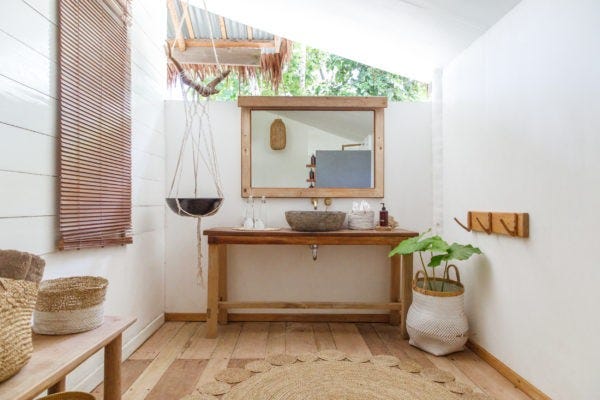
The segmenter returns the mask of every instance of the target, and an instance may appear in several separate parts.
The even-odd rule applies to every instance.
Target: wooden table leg
[[[206,338],[215,338],[217,335],[217,326],[219,310],[218,308],[219,298],[219,290],[220,282],[219,278],[220,272],[220,247],[224,245],[210,244],[209,245],[208,276],[207,301],[207,321]]]
[[[47,391],[48,395],[53,394],[54,394],[66,391],[66,377],[63,377],[63,378],[50,387],[49,387]]]
[[[121,373],[122,351],[122,335],[120,334],[107,344],[104,350],[104,400],[121,400]]]
[[[400,275],[401,272],[400,257],[399,255],[395,255],[390,258],[390,266],[391,270],[390,277],[390,302],[400,302],[400,286],[401,282]],[[400,310],[390,310],[389,323],[394,326],[399,325],[400,321]],[[392,250],[393,248],[396,246],[392,246]]]
[[[227,301],[227,245],[220,245],[219,248],[219,297],[220,301]],[[228,309],[220,309],[218,315],[218,320],[219,324],[228,324]]]
[[[401,333],[404,339],[409,339],[406,327],[406,321],[408,310],[412,302],[412,290],[413,268],[413,254],[401,255],[401,327]]]

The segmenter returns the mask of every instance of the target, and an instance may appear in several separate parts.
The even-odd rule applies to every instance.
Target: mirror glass
[[[281,110],[251,110],[251,186],[257,188],[374,188],[374,111]]]

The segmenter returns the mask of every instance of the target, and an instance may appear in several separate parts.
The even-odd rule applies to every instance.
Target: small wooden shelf
[[[306,167],[309,168],[316,168],[316,165],[314,164],[306,164]]]
[[[316,182],[316,180],[314,179],[306,179],[306,182]]]

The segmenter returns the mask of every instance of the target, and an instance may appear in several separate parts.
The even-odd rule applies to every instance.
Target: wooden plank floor
[[[212,380],[215,374],[227,367],[242,367],[251,360],[264,359],[268,354],[283,353],[296,354],[336,348],[350,355],[368,355],[391,354],[403,358],[413,358],[426,367],[434,366],[451,372],[457,379],[474,387],[476,391],[486,393],[498,400],[530,399],[491,367],[469,350],[444,357],[436,357],[425,353],[411,346],[400,337],[399,329],[386,324],[352,323],[327,323],[263,322],[231,323],[219,327],[218,339],[205,339],[205,324],[197,322],[167,322],[127,360],[123,364],[122,390],[124,400],[152,399],[177,400],[193,391],[196,387]],[[97,399],[102,399],[102,384],[93,391]]]

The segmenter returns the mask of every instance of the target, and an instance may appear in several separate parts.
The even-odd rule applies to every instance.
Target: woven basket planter
[[[413,300],[407,315],[407,329],[410,339],[410,344],[434,355],[440,356],[463,350],[468,337],[468,323],[464,308],[464,288],[460,281],[458,270],[454,267],[457,276],[457,280],[452,280],[447,276],[427,281],[422,271],[418,271],[413,282]],[[442,285],[451,291],[439,291]],[[428,290],[430,282],[435,290]]]
[[[37,295],[37,283],[24,280],[16,280],[0,277],[0,383],[18,372],[28,361],[33,351],[30,321]]]
[[[33,329],[37,334],[58,335],[76,333],[91,330],[101,325],[103,321],[103,305],[105,298],[108,281],[100,277],[83,276],[56,279],[43,281],[40,286],[38,298],[33,315],[34,319]]]
[[[38,400],[95,400],[94,396],[88,393],[80,392],[62,392],[43,397]]]
[[[357,212],[352,212],[348,213],[348,228],[354,230],[367,230],[374,229],[375,227],[374,211],[359,211]]]

